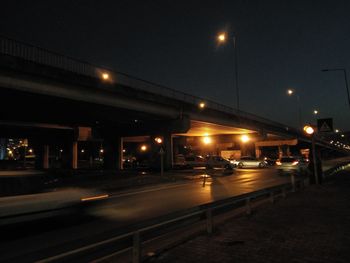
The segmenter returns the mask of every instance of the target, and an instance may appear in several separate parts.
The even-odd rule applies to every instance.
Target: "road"
[[[192,180],[180,183],[144,188],[140,190],[122,193],[114,193],[107,204],[94,210],[94,218],[58,218],[37,223],[16,226],[16,230],[8,227],[2,236],[0,250],[0,262],[24,262],[33,261],[57,253],[92,242],[96,242],[127,230],[132,225],[148,219],[154,218],[184,209],[193,207],[214,201],[250,192],[283,183],[290,182],[290,177],[278,176],[274,168],[266,169],[248,169],[236,170],[234,174],[229,176],[214,176],[207,179],[204,188],[202,180]]]

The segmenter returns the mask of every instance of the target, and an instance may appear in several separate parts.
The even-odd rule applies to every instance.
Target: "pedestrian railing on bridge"
[[[121,73],[108,68],[99,67],[90,63],[73,58],[42,48],[5,37],[0,36],[0,53],[36,63],[72,72],[78,74],[95,78],[101,79],[101,74],[104,73],[111,75],[111,79],[115,81],[115,83],[167,97],[191,104],[197,105],[202,101],[206,101],[206,107],[219,111],[237,116],[271,126],[290,132],[295,132],[294,129],[280,123],[246,112],[206,99],[198,97],[182,92],[160,85]]]

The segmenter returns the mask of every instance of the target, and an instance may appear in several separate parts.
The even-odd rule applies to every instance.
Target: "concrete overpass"
[[[0,36],[0,84],[1,100],[0,137],[16,136],[30,139],[37,155],[37,165],[48,169],[49,145],[58,144],[64,145],[68,167],[77,168],[78,152],[78,141],[99,141],[103,147],[105,168],[122,168],[123,145],[129,142],[147,140],[156,155],[159,148],[153,139],[157,137],[163,137],[162,147],[165,151],[166,163],[168,167],[173,163],[174,153],[174,137],[190,136],[195,137],[207,135],[224,137],[222,145],[227,145],[227,141],[238,144],[238,134],[251,134],[258,142],[269,141],[272,146],[274,141],[278,141],[277,146],[304,137],[296,130],[279,123],[208,100],[177,91],[105,68],[100,67],[40,48]],[[259,147],[258,143],[254,146]]]

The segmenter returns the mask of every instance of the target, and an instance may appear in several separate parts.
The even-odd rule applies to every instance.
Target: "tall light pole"
[[[238,78],[238,60],[237,37],[237,33],[234,32],[233,37],[234,55],[234,72],[235,78],[236,96],[236,106],[239,113],[240,107],[239,93]],[[225,43],[227,40],[227,33],[220,33],[217,38],[218,42],[221,43]]]
[[[346,69],[344,68],[336,68],[332,69],[322,69],[323,72],[330,71],[343,71],[344,75],[345,85],[346,85],[347,97],[349,106],[350,108],[350,96],[348,84],[347,77]]]
[[[297,100],[298,113],[298,117],[299,127],[300,128],[302,127],[301,112],[300,96],[297,94],[294,93],[296,92],[292,89],[288,89],[287,92],[288,96],[291,96],[295,94]]]

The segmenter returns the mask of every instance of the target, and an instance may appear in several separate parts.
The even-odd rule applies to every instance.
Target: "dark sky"
[[[334,126],[342,130],[350,130],[350,111],[348,103],[344,76],[342,72],[320,72],[324,68],[350,68],[350,1],[344,0],[302,0],[238,0],[192,1],[146,0],[142,1],[128,0],[69,0],[43,0],[21,1],[1,1],[0,12],[0,34],[46,48],[100,65],[108,66],[120,71],[191,94],[204,97],[231,106],[235,106],[234,69],[234,50],[232,41],[225,46],[218,46],[216,42],[216,34],[223,30],[237,32],[240,100],[241,109],[289,125],[296,126],[298,122],[298,109],[296,97],[288,97],[285,91],[292,87],[300,97],[303,122],[311,122],[316,120],[312,113],[314,109],[320,110],[319,118],[334,117]]]

